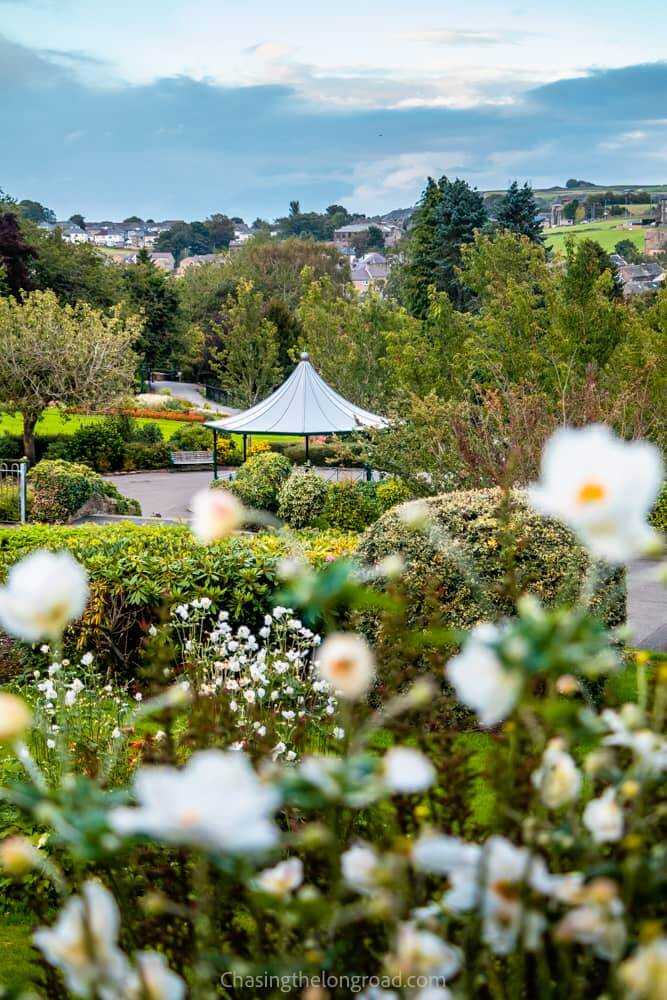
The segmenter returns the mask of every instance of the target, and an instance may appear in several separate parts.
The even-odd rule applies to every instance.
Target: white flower
[[[81,659],[81,664],[85,666],[89,666],[93,663],[94,657],[91,652],[86,652]]]
[[[663,1000],[667,993],[667,937],[660,937],[639,948],[620,967],[619,976],[630,997],[634,1000]]]
[[[158,631],[155,625],[151,624],[148,629],[148,633],[151,637],[155,637],[156,636]]]
[[[603,710],[601,717],[612,733],[601,741],[607,746],[620,746],[629,748],[635,756],[640,770],[650,773],[658,773],[667,769],[667,740],[659,734],[647,728],[638,728],[644,720],[641,712],[634,718],[636,705],[629,703],[624,706],[620,714],[610,709]]]
[[[193,515],[191,525],[191,529],[196,538],[203,544],[209,545],[227,536],[242,525],[245,512],[243,506],[236,496],[227,490],[215,488],[202,490],[195,495],[191,504]]]
[[[345,730],[341,727],[334,727],[332,734],[334,738],[338,740],[342,740],[345,736]]]
[[[423,528],[429,523],[430,517],[430,509],[428,503],[424,500],[412,500],[400,506],[397,511],[398,518],[408,527],[412,529],[419,529]]]
[[[242,753],[212,750],[195,753],[182,770],[161,766],[140,768],[134,782],[135,795],[139,803],[138,808],[117,808],[111,814],[111,824],[119,835],[142,833],[170,843],[196,845],[232,853],[256,852],[269,848],[277,841],[278,832],[271,818],[279,802],[278,791],[261,783],[248,760]]]
[[[424,791],[434,783],[436,774],[433,765],[422,753],[409,747],[397,746],[390,749],[384,756],[382,766],[384,782],[391,791],[400,794],[410,794]]]
[[[38,929],[33,939],[48,963],[63,972],[68,990],[77,997],[88,997],[95,989],[101,996],[103,988],[112,988],[128,978],[130,969],[127,960],[118,947],[119,914],[114,900],[108,890],[97,881],[89,880],[83,884],[82,895],[70,898],[52,927]]]
[[[524,915],[521,903],[523,885],[527,884],[534,890],[543,894],[551,894],[553,881],[542,858],[532,855],[526,848],[516,847],[504,837],[492,836],[484,845],[468,844],[452,837],[438,835],[421,837],[415,844],[412,852],[413,864],[419,870],[448,876],[450,887],[441,901],[446,908],[455,912],[468,912],[478,907],[483,919],[483,937],[496,955],[508,954],[515,948],[523,920],[524,934],[524,946],[532,950],[537,947],[544,924],[537,913],[528,910]]]
[[[610,429],[600,424],[580,429],[562,428],[554,433],[543,450],[540,482],[529,489],[529,500],[532,506],[541,513],[557,518],[572,529],[594,557],[614,562],[624,562],[640,554],[648,548],[657,534],[645,523],[663,481],[663,467],[658,449],[646,442],[626,442],[616,437]]]
[[[0,742],[12,742],[22,736],[25,731],[31,724],[32,716],[27,704],[20,698],[12,694],[0,692]]]
[[[112,730],[111,737],[113,739],[117,739],[121,738],[122,734],[121,730],[117,727],[116,727]]]
[[[303,864],[299,858],[291,858],[257,874],[256,880],[260,888],[268,894],[280,897],[284,897],[300,886],[303,880]]]
[[[614,788],[606,788],[602,796],[592,800],[587,804],[582,817],[584,824],[592,835],[594,841],[598,843],[613,842],[619,841],[623,837],[624,821],[623,811],[616,801]]]
[[[390,967],[394,973],[406,979],[410,977],[430,977],[447,980],[457,973],[461,964],[460,954],[457,949],[436,935],[428,931],[419,930],[411,923],[399,924],[395,950],[389,961]]]
[[[373,848],[363,844],[358,844],[345,851],[341,856],[341,867],[344,880],[351,888],[361,893],[368,893],[373,891],[377,886],[378,875],[380,870],[380,858]]]
[[[28,642],[34,642],[44,638],[59,640],[68,624],[81,616],[87,604],[89,592],[87,572],[68,552],[53,553],[39,550],[17,563],[9,570],[6,586],[0,589],[0,624],[9,633]]]
[[[624,908],[618,894],[618,886],[612,880],[605,878],[598,878],[581,887],[575,898],[579,904],[560,921],[555,930],[556,940],[574,941],[591,946],[597,956],[606,960],[618,959],[624,950],[626,942],[626,930],[623,918]]]
[[[184,1000],[186,993],[185,984],[181,978],[169,968],[165,956],[157,952],[139,952],[135,954],[136,969],[127,982],[123,984],[122,1000]]]
[[[555,739],[551,740],[543,754],[540,768],[531,774],[534,787],[538,790],[543,803],[550,809],[557,809],[576,800],[581,792],[582,776],[573,759],[564,749],[562,741]]]
[[[354,633],[334,633],[324,641],[318,653],[317,668],[321,677],[331,685],[342,697],[353,700],[361,697],[369,690],[375,674],[375,663],[372,651],[364,638]]]
[[[485,640],[490,635],[488,626],[482,625],[473,629],[461,652],[450,660],[446,669],[447,678],[454,688],[459,701],[476,712],[482,726],[493,726],[510,715],[519,697],[522,685],[522,673],[517,669],[511,669],[504,666],[494,651]]]

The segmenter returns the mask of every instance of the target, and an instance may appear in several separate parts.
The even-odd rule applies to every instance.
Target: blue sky
[[[61,217],[81,210],[88,218],[115,217],[135,212],[146,217],[200,217],[216,210],[253,217],[282,215],[291,198],[299,198],[304,208],[322,209],[333,200],[370,213],[413,204],[428,174],[456,174],[483,188],[505,186],[514,176],[547,187],[574,175],[604,183],[667,183],[667,66],[664,43],[667,32],[667,5],[647,0],[638,7],[615,0],[563,0],[558,4],[469,1],[465,5],[432,0],[370,4],[340,0],[326,4],[291,0],[114,0],[0,0],[0,186],[19,197],[34,197],[54,207]]]

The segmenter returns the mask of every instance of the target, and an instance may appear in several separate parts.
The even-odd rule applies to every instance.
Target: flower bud
[[[5,742],[11,743],[21,737],[31,723],[32,716],[27,704],[20,698],[10,693],[0,693],[0,743]]]
[[[40,862],[39,852],[27,838],[20,836],[11,836],[0,843],[0,866],[10,875],[19,877],[38,867]]]

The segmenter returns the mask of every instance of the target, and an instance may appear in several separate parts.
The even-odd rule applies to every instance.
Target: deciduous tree
[[[131,389],[136,362],[131,346],[140,334],[141,320],[136,316],[123,318],[118,309],[107,316],[82,302],[73,307],[61,304],[53,291],[35,291],[21,301],[8,298],[0,299],[0,342],[2,346],[2,363],[0,367],[0,399],[9,410],[20,413],[23,419],[23,443],[27,458],[35,462],[34,429],[41,414],[52,402],[64,406],[83,406],[91,410],[111,404]]]

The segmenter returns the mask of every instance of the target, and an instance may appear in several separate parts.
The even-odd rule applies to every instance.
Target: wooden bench
[[[176,451],[170,453],[170,460],[173,471],[200,468],[213,468],[213,455],[212,451]]]

